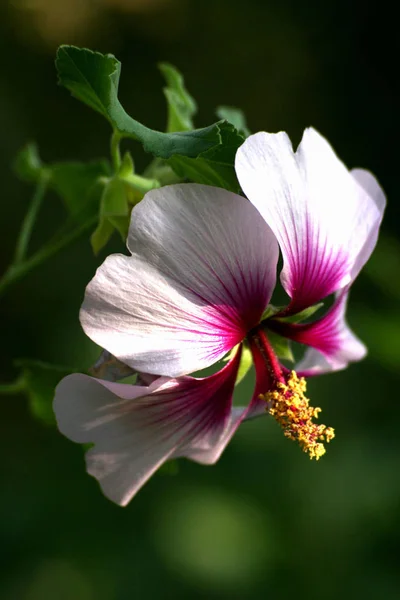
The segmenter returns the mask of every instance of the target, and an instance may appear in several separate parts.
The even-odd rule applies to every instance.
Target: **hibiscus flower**
[[[341,369],[365,356],[366,348],[345,323],[345,312],[349,288],[375,247],[385,204],[385,197],[374,176],[360,168],[349,172],[327,141],[313,129],[307,129],[295,154],[287,134],[258,133],[249,137],[237,151],[235,169],[245,197],[218,188],[195,184],[170,185],[150,192],[133,210],[127,244],[130,255],[109,255],[87,287],[80,317],[84,331],[96,343],[141,375],[136,386],[107,381],[76,373],[63,379],[57,388],[54,407],[60,431],[75,442],[94,444],[86,455],[88,472],[98,479],[106,496],[124,506],[158,467],[168,459],[183,456],[205,464],[215,463],[242,420],[269,412],[281,425],[286,436],[297,442],[310,457],[318,459],[325,452],[324,443],[333,439],[333,429],[313,422],[321,409],[311,407],[305,395],[305,376]],[[251,354],[257,378],[253,395],[245,408],[231,406],[235,384],[243,359]],[[276,334],[308,346],[295,370],[289,370],[278,357],[271,340]],[[287,307],[276,309],[269,304],[275,287],[279,248],[283,259],[280,281],[289,298]],[[334,293],[336,299],[323,316],[311,322],[300,323],[301,318],[311,314],[314,305]],[[189,375],[216,363],[228,355],[229,359],[220,370],[207,378]]]

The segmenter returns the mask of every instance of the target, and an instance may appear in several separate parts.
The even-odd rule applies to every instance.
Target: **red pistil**
[[[282,428],[285,436],[297,442],[304,452],[308,453],[311,458],[319,459],[325,452],[325,448],[322,442],[329,442],[334,436],[334,430],[324,425],[317,425],[313,421],[318,415],[321,409],[310,406],[308,399],[305,395],[307,385],[303,377],[299,379],[295,371],[285,373],[261,324],[249,334],[248,338],[254,358],[258,379],[262,380],[262,372],[257,370],[257,363],[262,370],[262,362],[269,374],[267,388],[259,394],[259,398],[265,401],[267,412],[276,419]]]
[[[254,353],[254,345],[263,357],[266,366],[274,383],[285,383],[285,380],[280,363],[265,332],[260,325],[253,330],[249,336],[250,346]]]

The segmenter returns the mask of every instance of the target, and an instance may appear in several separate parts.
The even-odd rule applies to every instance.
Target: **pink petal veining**
[[[206,378],[183,377],[178,379],[159,378],[146,387],[112,383],[77,374],[65,377],[57,387],[54,407],[60,431],[74,441],[81,443],[93,443],[94,447],[88,451],[86,456],[88,472],[98,479],[105,495],[115,502],[125,505],[163,462],[175,456],[186,456],[196,460],[196,452],[216,459],[220,455],[242,418],[236,409],[232,412],[232,398],[241,351],[219,372]]]
[[[270,134],[262,132],[249,137],[239,149],[236,156],[236,171],[243,191],[260,212],[277,237],[285,263],[281,275],[282,284],[291,298],[291,304],[285,314],[293,314],[317,302],[331,293],[347,286],[354,277],[354,272],[360,256],[372,251],[383,210],[382,198],[383,194],[375,180],[364,186],[360,181],[356,170],[352,175],[337,157],[328,142],[312,128],[305,130],[302,140],[295,154],[288,136],[284,133]]]
[[[349,363],[361,360],[366,354],[366,348],[350,329],[345,318],[348,296],[348,288],[338,293],[335,303],[323,317],[313,322],[304,324],[297,324],[277,322],[271,324],[273,329],[281,335],[310,347],[306,352],[303,358],[296,367],[300,375],[307,376],[344,369]]]
[[[81,322],[86,333],[97,343],[135,370],[173,376],[187,374],[213,364],[244,338],[248,331],[257,324],[270,298],[275,284],[278,249],[276,239],[255,208],[244,198],[221,189],[192,184],[165,187],[151,192],[133,209],[128,244],[132,256],[113,255],[105,261],[88,287],[81,313]]]

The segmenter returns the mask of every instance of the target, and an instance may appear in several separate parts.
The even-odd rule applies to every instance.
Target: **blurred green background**
[[[11,258],[18,228],[31,194],[30,187],[17,181],[9,167],[17,151],[29,139],[37,140],[44,160],[87,159],[108,155],[109,131],[107,123],[56,85],[53,57],[59,43],[74,43],[113,53],[122,61],[121,100],[131,115],[152,127],[163,129],[166,117],[158,60],[169,60],[184,73],[188,89],[199,102],[198,127],[214,121],[214,107],[229,103],[245,110],[251,130],[287,131],[297,145],[304,127],[312,124],[326,136],[347,165],[367,167],[378,176],[390,201],[378,250],[355,284],[350,304],[349,322],[369,347],[369,358],[343,372],[314,380],[308,385],[313,404],[323,407],[323,421],[335,427],[337,436],[320,463],[312,462],[282,435],[274,421],[262,419],[244,424],[216,466],[209,468],[182,460],[178,476],[156,475],[124,510],[103,498],[96,481],[85,474],[82,449],[32,418],[24,396],[1,397],[0,596],[4,600],[76,600],[296,598],[310,600],[352,598],[396,600],[399,596],[400,479],[399,474],[400,261],[397,144],[398,127],[397,24],[384,7],[342,0],[323,2],[217,0],[211,3],[194,0],[3,0],[0,6],[0,96],[2,209],[1,213],[0,266],[4,269]],[[85,286],[106,254],[123,246],[116,238],[102,255],[94,259],[87,238],[79,241],[9,290],[1,299],[1,382],[11,381],[17,375],[12,360],[24,356],[67,365],[89,365],[98,353],[79,328],[78,312]],[[33,247],[51,235],[64,214],[60,203],[49,195],[34,234]],[[138,144],[130,146],[139,168],[148,162]]]

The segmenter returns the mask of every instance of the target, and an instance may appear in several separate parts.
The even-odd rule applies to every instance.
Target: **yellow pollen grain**
[[[292,371],[286,383],[277,383],[275,389],[264,394],[260,394],[259,398],[267,402],[267,412],[275,418],[282,428],[285,436],[292,440],[297,441],[303,451],[309,454],[309,458],[318,460],[326,451],[323,442],[329,443],[334,437],[334,428],[318,425],[311,420],[318,418],[321,408],[309,406],[309,399],[305,396],[306,388],[306,382],[304,378],[299,378],[294,370]]]

